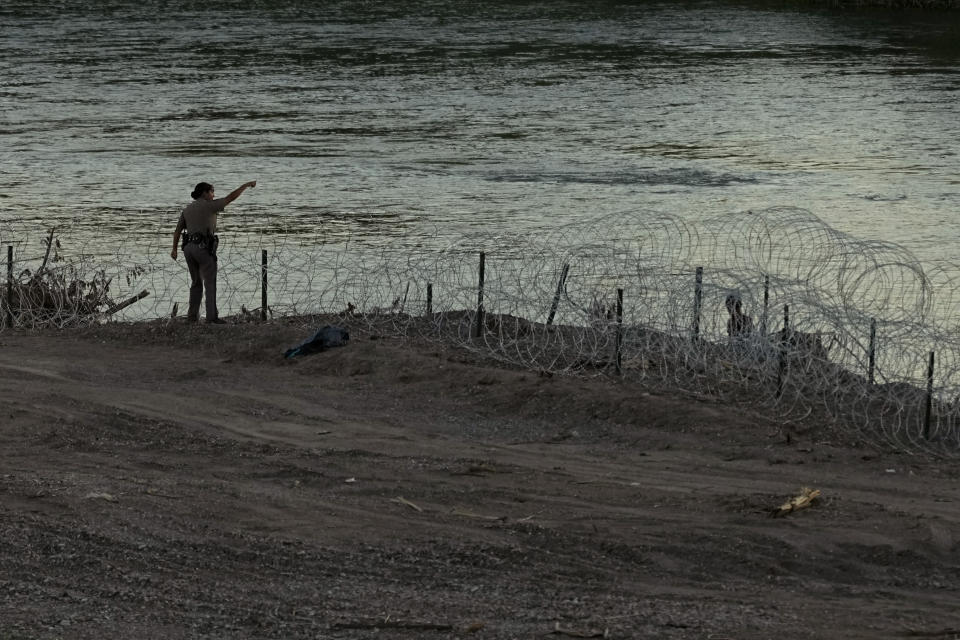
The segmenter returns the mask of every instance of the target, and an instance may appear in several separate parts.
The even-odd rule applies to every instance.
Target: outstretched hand
[[[178,254],[177,249],[175,248],[173,248],[170,254],[173,260],[177,260]]]
[[[247,188],[255,187],[257,183],[256,181],[249,181],[236,188],[236,189],[223,199],[224,206],[232,202],[238,198]]]

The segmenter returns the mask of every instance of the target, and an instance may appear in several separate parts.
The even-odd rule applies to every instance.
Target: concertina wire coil
[[[262,256],[267,253],[268,318],[309,319],[316,314],[340,314],[344,321],[396,336],[441,341],[514,366],[560,375],[607,376],[645,386],[716,397],[766,413],[785,423],[814,422],[838,427],[856,438],[910,452],[950,456],[960,453],[960,333],[953,311],[960,264],[923,264],[897,244],[859,240],[834,229],[805,209],[782,207],[725,214],[693,223],[657,212],[621,212],[558,228],[538,237],[474,234],[437,247],[416,249],[270,233],[229,235],[219,251],[218,301],[222,316],[248,322],[260,319]],[[170,229],[159,229],[123,246],[106,249],[70,224],[52,230],[31,222],[0,222],[0,248],[11,247],[12,262],[0,295],[0,329],[62,327],[107,321],[133,322],[169,318],[176,303],[185,312],[189,279],[185,265],[169,258]],[[754,327],[747,335],[728,337],[726,299],[739,298]],[[117,303],[143,291],[150,294],[118,310]],[[484,253],[482,296],[479,280],[479,253]],[[929,375],[930,352],[935,354],[933,377]]]

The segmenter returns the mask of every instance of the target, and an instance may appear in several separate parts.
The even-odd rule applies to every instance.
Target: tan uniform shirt
[[[218,212],[222,211],[226,205],[225,198],[210,200],[200,198],[192,202],[185,207],[181,215],[187,233],[193,234],[198,233],[216,233]]]

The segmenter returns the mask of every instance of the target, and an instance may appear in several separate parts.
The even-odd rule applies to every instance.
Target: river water
[[[68,224],[94,235],[119,233],[164,244],[195,182],[209,181],[221,196],[248,179],[259,184],[232,205],[220,223],[225,234],[270,233],[399,245],[443,244],[476,232],[528,236],[614,212],[658,212],[693,220],[722,213],[780,206],[801,206],[837,229],[861,238],[899,242],[922,258],[949,258],[960,237],[960,161],[955,148],[960,135],[960,13],[871,10],[837,11],[806,5],[722,2],[322,2],[140,2],[109,0],[96,4],[7,0],[0,8],[0,220]]]

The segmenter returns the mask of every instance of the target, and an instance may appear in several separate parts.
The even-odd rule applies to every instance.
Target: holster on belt
[[[187,233],[183,235],[183,249],[188,244],[196,244],[202,249],[207,249],[211,256],[216,257],[216,252],[219,242],[219,238],[217,235],[205,232],[198,232],[196,233]]]

